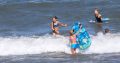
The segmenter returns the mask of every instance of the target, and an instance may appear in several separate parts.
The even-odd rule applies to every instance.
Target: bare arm
[[[62,26],[66,26],[68,25],[60,22],[59,21],[59,25]]]
[[[102,18],[101,14],[100,13],[98,17],[101,18]]]

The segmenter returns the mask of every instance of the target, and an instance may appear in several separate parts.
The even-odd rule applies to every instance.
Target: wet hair
[[[74,29],[73,32],[75,31]]]
[[[55,16],[52,18],[59,19],[57,18],[59,17]]]
[[[105,33],[108,33],[110,31],[107,27],[105,30]]]

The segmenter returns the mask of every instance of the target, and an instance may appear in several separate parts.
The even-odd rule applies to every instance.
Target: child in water
[[[52,19],[52,21],[51,25],[50,25],[53,32],[53,35],[59,35],[59,27],[62,26],[67,26],[67,24],[64,24],[58,21],[58,19],[55,15]]]
[[[104,32],[105,34],[110,33],[110,31],[107,27]]]
[[[77,46],[76,40],[76,36],[77,35],[73,34],[73,30],[70,30],[69,34],[70,32],[70,38],[71,48],[71,52],[73,55],[76,54],[76,49],[78,45]]]

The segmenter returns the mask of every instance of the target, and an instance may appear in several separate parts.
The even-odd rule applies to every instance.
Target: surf
[[[12,38],[14,37],[8,38],[2,38],[1,36],[0,41],[1,39],[0,44],[0,53],[1,53],[0,55],[17,55],[32,54],[39,54],[49,52],[65,52],[69,51],[69,47],[66,46],[67,42],[69,42],[67,37],[64,37],[62,36],[59,38],[54,37],[49,35],[50,36],[46,35],[45,36],[41,36],[36,38],[31,37],[33,38],[29,37],[16,37]]]
[[[85,53],[90,54],[98,54],[111,53],[119,53],[120,51],[119,47],[120,48],[119,44],[120,46],[120,41],[119,43],[120,39],[120,33],[113,34],[109,33],[105,35],[101,32],[99,32],[99,34],[98,32],[96,36],[92,36],[92,40],[93,44],[92,42],[90,49],[89,47],[89,51],[88,49]]]
[[[35,37],[0,37],[0,54],[1,52],[0,56],[17,55],[32,54],[37,54],[53,52],[54,53],[61,52],[69,54],[71,54],[69,41],[69,37],[67,36],[54,37],[54,36],[48,34],[48,35],[41,36]],[[90,47],[86,50],[84,52],[79,50],[80,49],[77,49],[77,53],[88,54],[97,54],[112,53],[119,53],[120,51],[119,47],[120,48],[119,44],[120,46],[120,35],[119,33],[115,34],[112,34],[112,33],[104,35],[103,33],[99,32],[96,36],[90,35],[91,37],[92,43]]]

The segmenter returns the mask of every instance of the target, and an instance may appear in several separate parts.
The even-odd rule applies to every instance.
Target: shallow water
[[[120,1],[118,0],[110,1],[112,0],[94,0],[96,1],[90,0],[59,0],[19,0],[21,1],[15,0],[0,0],[0,57],[0,63],[49,63],[53,62],[54,63],[70,63],[98,63],[119,63],[120,43],[119,44],[120,38],[120,21],[120,17],[119,19],[120,13]],[[70,49],[69,45],[68,32],[71,28],[74,22],[78,22],[77,21],[81,22],[86,29],[89,33],[92,39],[92,43],[91,47],[87,50],[82,52],[78,50],[77,49],[78,55],[74,57],[73,58],[70,54]],[[56,37],[58,38],[51,36],[51,31],[49,26],[51,21],[51,16],[58,16],[59,20],[60,21],[68,24],[68,27],[64,27],[60,29],[60,33],[64,36]],[[95,23],[91,23],[88,21],[93,20],[94,20],[94,15],[93,13],[95,8],[99,8],[103,18],[107,18],[111,19],[107,21],[101,26],[99,26]],[[110,30],[110,34],[104,35],[104,32],[103,34],[105,28],[109,28]]]

